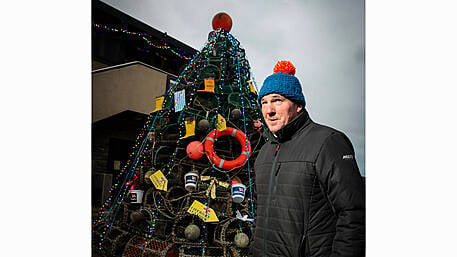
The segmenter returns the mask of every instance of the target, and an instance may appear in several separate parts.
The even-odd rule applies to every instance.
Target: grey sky
[[[246,52],[257,86],[261,86],[266,76],[271,75],[274,66],[278,60],[290,60],[296,67],[296,75],[302,84],[308,110],[312,119],[316,122],[329,126],[344,132],[352,141],[361,173],[365,176],[365,85],[364,78],[365,64],[364,60],[365,42],[364,0],[258,0],[252,1],[236,0],[101,0],[104,2],[157,29],[199,50],[203,47],[212,28],[211,21],[214,15],[223,10],[231,16],[233,23],[230,33],[238,39]]]

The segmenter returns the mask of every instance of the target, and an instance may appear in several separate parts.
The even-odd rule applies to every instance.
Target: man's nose
[[[269,115],[274,115],[275,113],[275,108],[270,104],[269,103],[266,107],[266,113]]]

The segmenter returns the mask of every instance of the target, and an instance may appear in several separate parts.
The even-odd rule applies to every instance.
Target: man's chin
[[[281,127],[278,123],[278,125],[271,125],[267,127],[271,130],[270,131],[274,133],[278,131],[278,129],[279,131]]]

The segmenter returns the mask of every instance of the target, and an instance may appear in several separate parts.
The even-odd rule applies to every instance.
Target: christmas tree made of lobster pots
[[[116,179],[108,199],[104,204],[93,224],[93,256],[248,256],[254,225],[255,193],[253,171],[253,162],[263,142],[261,135],[262,126],[256,88],[251,77],[250,67],[239,41],[229,33],[232,25],[230,17],[224,13],[218,13],[212,20],[214,30],[209,33],[207,42],[182,71],[163,96],[156,98],[156,106],[137,138],[129,160]]]

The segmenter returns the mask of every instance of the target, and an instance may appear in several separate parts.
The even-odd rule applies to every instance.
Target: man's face
[[[290,100],[279,94],[274,93],[262,97],[261,101],[262,113],[265,121],[270,131],[275,132],[283,127],[296,117],[303,107],[298,105]]]

